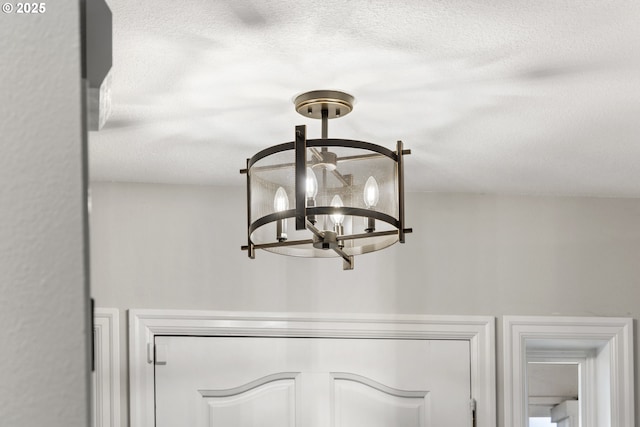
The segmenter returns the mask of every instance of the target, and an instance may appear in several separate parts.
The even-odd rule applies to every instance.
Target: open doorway
[[[581,393],[580,386],[584,384],[580,380],[580,372],[584,367],[580,361],[552,362],[541,360],[539,361],[527,361],[527,379],[529,427],[576,427],[580,425],[580,397]]]
[[[504,340],[505,419],[507,424],[516,427],[530,426],[530,405],[528,391],[529,372],[535,370],[556,369],[560,367],[541,367],[540,364],[577,364],[578,376],[578,399],[574,399],[575,392],[561,392],[560,397],[567,398],[560,404],[553,403],[551,416],[567,421],[563,424],[557,423],[558,427],[578,425],[582,427],[601,427],[634,425],[633,354],[633,324],[630,318],[515,316],[505,316],[503,320]],[[573,416],[577,421],[573,424],[567,424],[577,406],[578,415]]]

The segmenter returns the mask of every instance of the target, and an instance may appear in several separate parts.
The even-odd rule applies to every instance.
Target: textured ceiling
[[[291,101],[296,94],[312,89],[341,89],[357,97],[353,114],[329,123],[329,136],[365,140],[393,148],[399,138],[414,152],[407,159],[407,183],[409,190],[502,193],[640,197],[640,1],[567,0],[511,1],[406,1],[398,2],[366,0],[283,1],[195,0],[187,2],[110,0],[114,21],[113,114],[104,129],[90,134],[90,167],[93,180],[242,185],[245,179],[238,172],[247,157],[268,146],[292,140],[295,124],[307,124],[310,138],[319,138],[320,122],[298,116]]]

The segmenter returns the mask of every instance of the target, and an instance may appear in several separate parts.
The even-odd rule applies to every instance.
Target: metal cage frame
[[[402,141],[397,141],[396,151],[371,143],[357,140],[328,138],[306,140],[306,125],[300,125],[295,127],[295,141],[279,144],[260,151],[246,161],[246,168],[239,171],[247,176],[247,245],[242,246],[241,250],[247,250],[249,258],[254,259],[256,249],[262,249],[309,244],[328,238],[327,233],[316,228],[307,218],[317,215],[345,215],[376,219],[391,225],[395,230],[339,235],[333,237],[339,241],[394,235],[398,234],[398,242],[405,243],[405,235],[413,230],[405,227],[404,167],[404,156],[411,154],[410,150],[404,149]],[[355,156],[337,157],[335,161],[347,161],[364,160],[382,156],[389,158],[396,163],[396,179],[398,187],[398,218],[375,210],[351,207],[332,207],[328,206],[306,207],[306,170],[310,163],[307,158],[307,149],[310,148],[313,156],[319,158],[321,154],[315,147],[340,147],[369,150],[372,154]],[[251,222],[251,170],[258,161],[277,153],[294,149],[295,163],[286,163],[255,168],[273,168],[295,167],[295,208],[268,214]],[[296,230],[308,230],[313,233],[314,239],[287,241],[275,241],[271,243],[253,244],[251,234],[263,225],[288,218],[295,218]],[[326,247],[333,250],[344,260],[343,268],[349,270],[354,268],[354,255],[349,255],[340,248],[332,245]],[[345,185],[349,185],[348,179],[336,170],[331,172]],[[323,117],[323,123],[327,118]]]

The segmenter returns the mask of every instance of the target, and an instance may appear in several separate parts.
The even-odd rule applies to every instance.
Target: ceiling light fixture
[[[256,153],[240,172],[247,175],[247,210],[248,244],[241,249],[248,251],[249,258],[255,258],[255,249],[263,249],[274,253],[304,257],[342,257],[344,269],[349,270],[354,268],[354,256],[383,249],[397,242],[405,243],[405,234],[413,230],[405,227],[403,156],[410,154],[410,150],[403,149],[403,143],[398,140],[395,151],[364,141],[328,138],[328,120],[342,117],[352,112],[354,97],[346,93],[330,90],[317,90],[298,95],[294,101],[296,111],[303,116],[322,120],[322,139],[306,139],[306,125],[295,126],[295,141],[273,146]]]

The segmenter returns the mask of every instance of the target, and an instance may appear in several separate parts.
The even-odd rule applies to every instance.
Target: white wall
[[[83,209],[83,137],[81,101],[79,2],[48,2],[46,13],[38,15],[0,14],[0,425],[8,427],[50,426],[55,427],[87,426],[89,419],[88,373],[89,338]]]
[[[92,265],[93,293],[100,307],[266,311],[497,315],[498,319],[498,386],[501,393],[501,316],[505,314],[603,316],[640,316],[640,200],[618,199],[530,197],[416,193],[408,195],[407,222],[416,232],[407,236],[407,244],[357,258],[355,271],[342,271],[340,259],[316,260],[290,258],[259,251],[255,260],[249,260],[239,247],[246,242],[244,189],[186,186],[93,183],[92,244]]]

